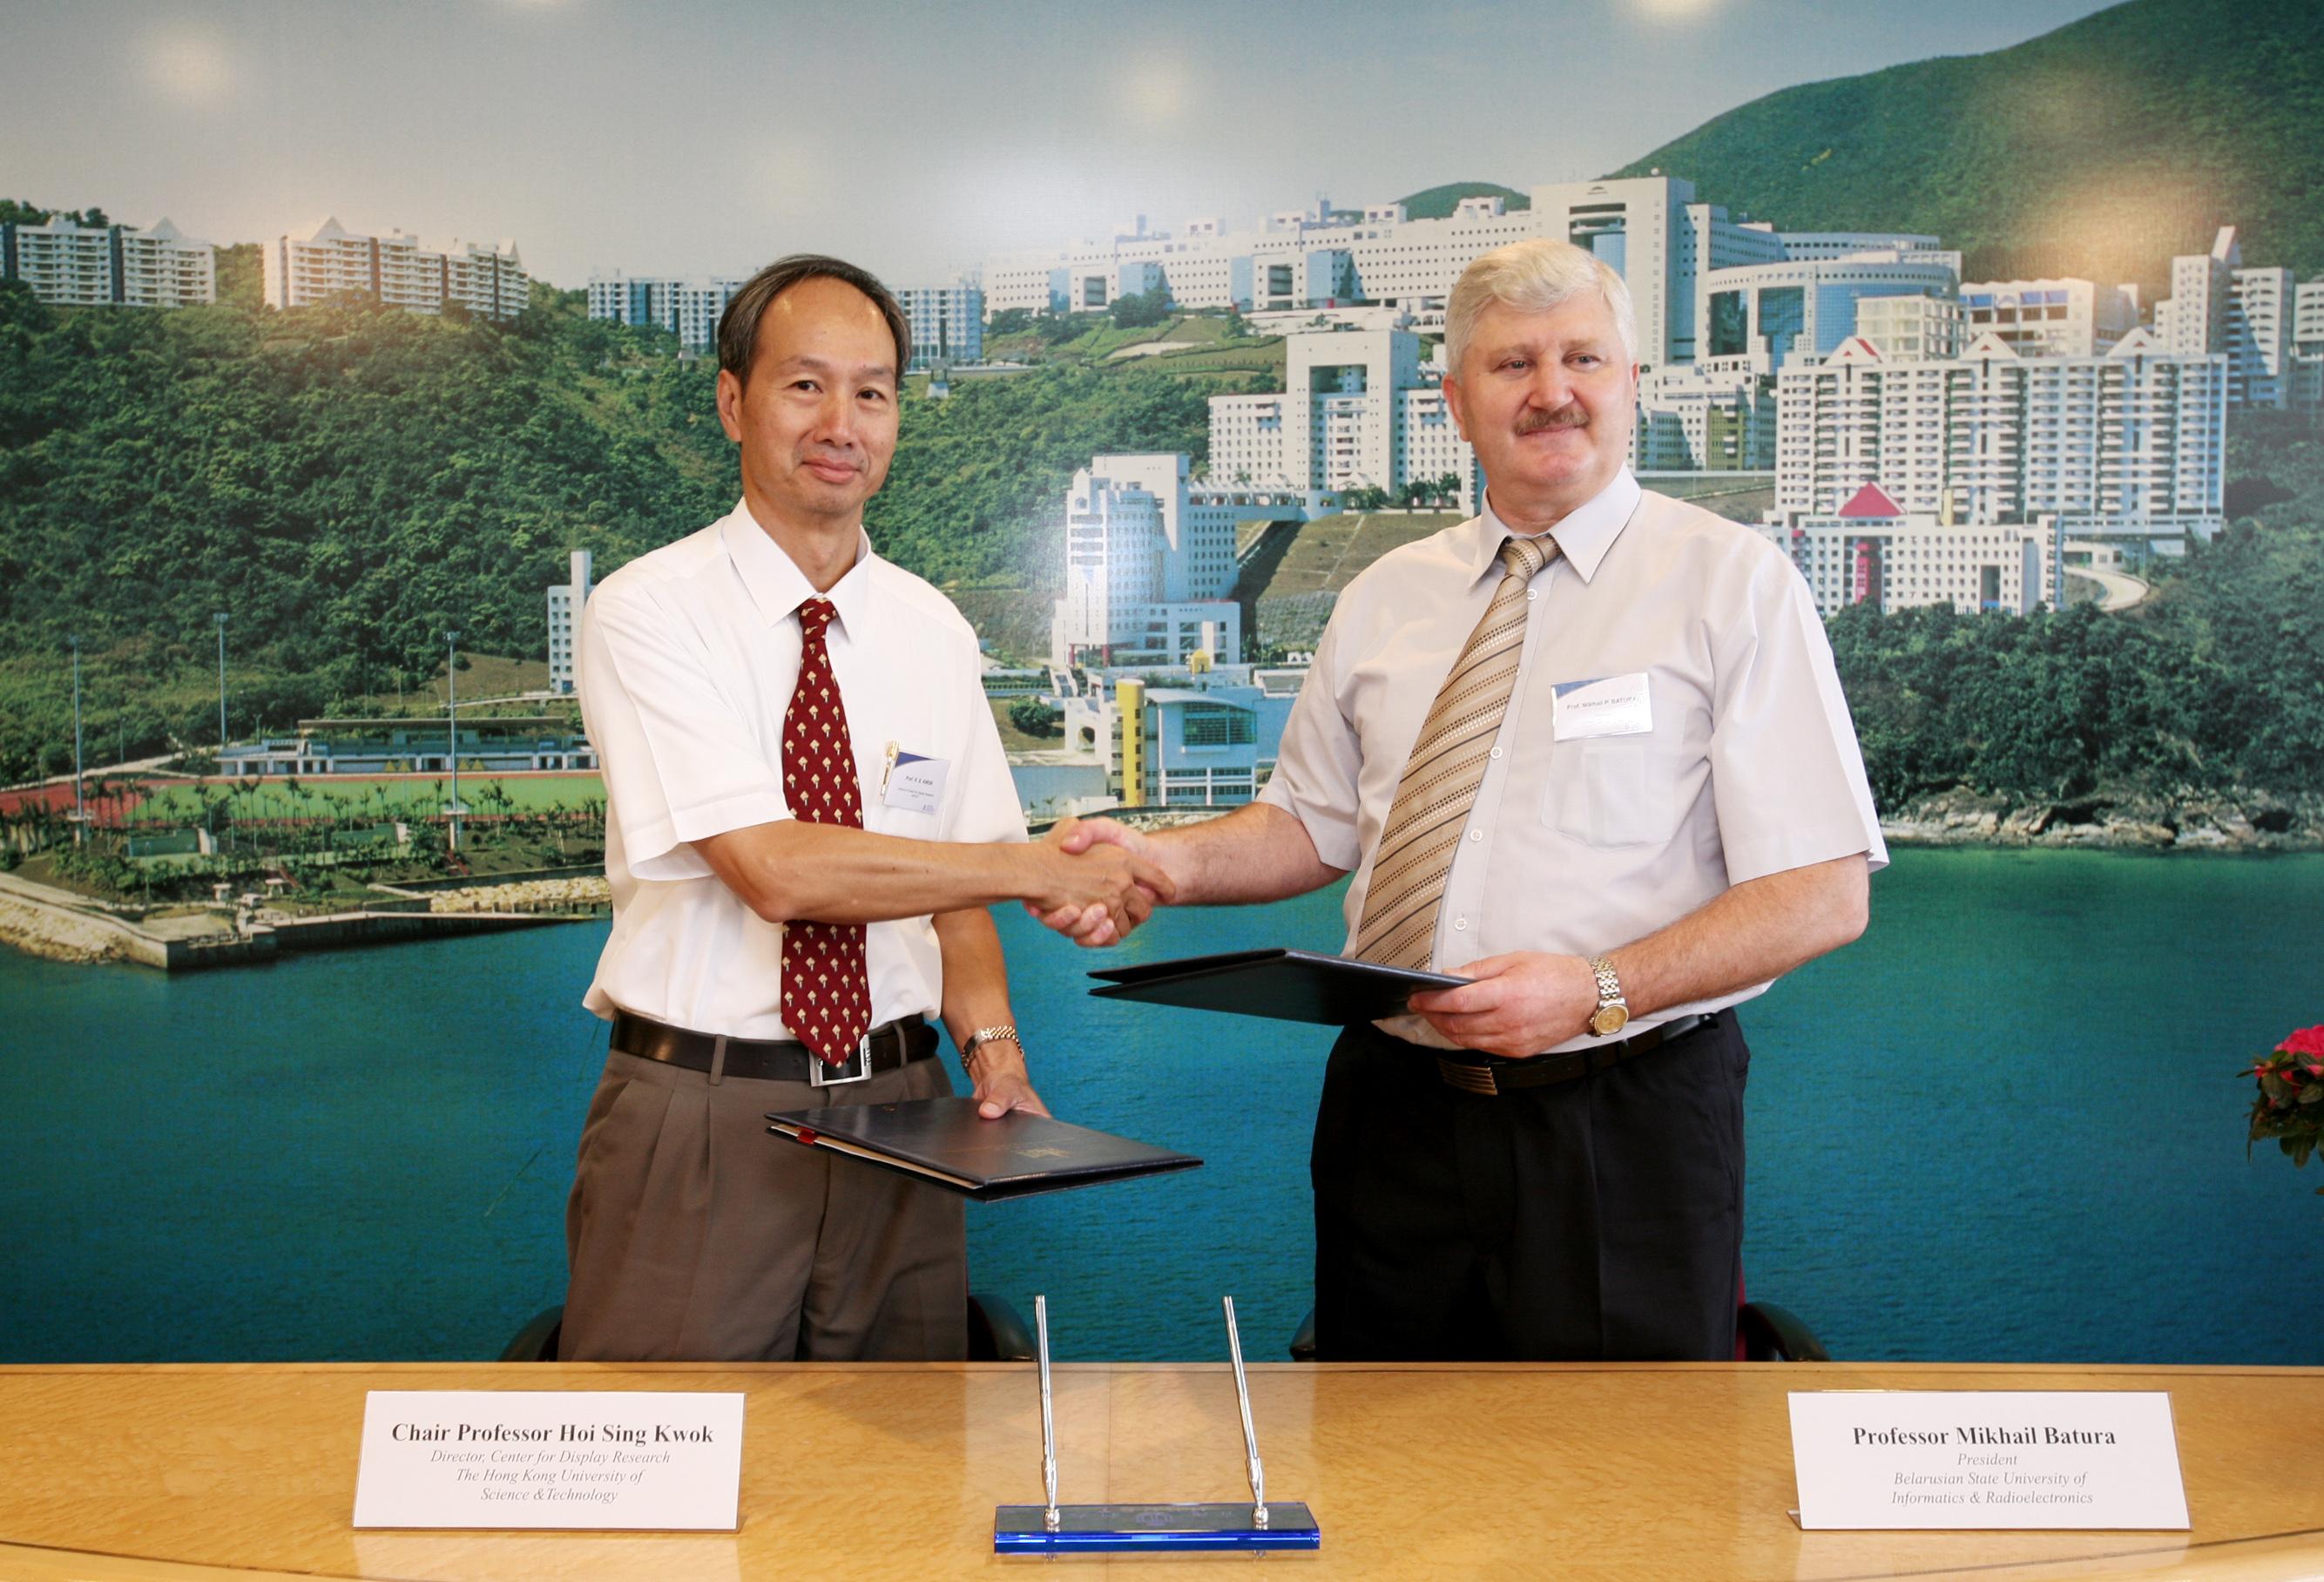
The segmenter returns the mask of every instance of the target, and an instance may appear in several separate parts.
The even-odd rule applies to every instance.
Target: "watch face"
[[[1600,1007],[1590,1019],[1589,1024],[1591,1031],[1601,1037],[1620,1031],[1628,1022],[1628,1013],[1625,1007],[1618,1005],[1606,1005]]]

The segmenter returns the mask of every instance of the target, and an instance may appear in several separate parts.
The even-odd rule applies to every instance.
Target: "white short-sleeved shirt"
[[[579,627],[577,680],[587,733],[598,754],[608,795],[607,866],[615,915],[586,1005],[602,1017],[619,1008],[697,1031],[759,1040],[788,1037],[779,1013],[780,926],[762,921],[721,881],[690,843],[740,828],[790,818],[779,773],[783,720],[799,670],[802,639],[797,610],[815,588],[741,504],[724,519],[622,567],[592,593]],[[876,557],[863,540],[854,564],[827,595],[838,610],[825,637],[854,749],[866,830],[910,838],[973,842],[1025,840],[1022,813],[981,680],[978,640],[952,604],[925,581]],[[874,1024],[941,1009],[941,958],[932,921],[925,917],[868,924],[866,948]],[[890,749],[945,763],[944,784],[934,811],[890,805],[882,789]]]
[[[1863,852],[1876,869],[1887,860],[1849,716],[1810,587],[1781,552],[1752,529],[1640,487],[1628,470],[1551,531],[1562,551],[1532,580],[1519,676],[1448,879],[1431,957],[1441,971],[1516,950],[1594,955],[1644,937],[1752,878]],[[1487,503],[1484,515],[1381,557],[1342,594],[1286,726],[1277,770],[1260,799],[1298,817],[1325,864],[1354,871],[1345,910],[1351,950],[1379,840],[1407,757],[1434,697],[1503,578],[1498,547],[1508,533]],[[1652,729],[1639,734],[1555,740],[1555,685],[1638,674],[1646,676]],[[1738,1003],[1764,992],[1766,985],[1637,1019],[1632,1028]],[[1450,1042],[1416,1015],[1380,1023],[1399,1037],[1443,1048]],[[1588,1047],[1586,1034],[1556,1048]]]

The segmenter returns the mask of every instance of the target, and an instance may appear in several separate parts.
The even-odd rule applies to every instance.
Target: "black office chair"
[[[1004,1298],[971,1292],[967,1300],[967,1358],[971,1361],[1032,1362],[1036,1355],[1035,1340],[1021,1317]],[[557,1361],[563,1309],[560,1304],[542,1310],[521,1328],[501,1355],[501,1362]]]
[[[972,1292],[968,1299],[968,1361],[1031,1362],[1037,1359],[1037,1346],[1032,1332],[1012,1305],[999,1296]]]
[[[559,1304],[546,1309],[523,1326],[497,1359],[503,1363],[556,1361],[560,1336],[563,1307]]]
[[[1833,1360],[1815,1333],[1791,1310],[1773,1303],[1746,1302],[1738,1310],[1738,1339],[1742,1360],[1758,1362],[1825,1363]]]
[[[1788,1309],[1770,1303],[1747,1302],[1738,1309],[1738,1343],[1741,1360],[1758,1362],[1830,1362],[1831,1358],[1814,1331]],[[1294,1361],[1311,1362],[1316,1360],[1315,1317],[1312,1308],[1304,1317],[1289,1346]]]

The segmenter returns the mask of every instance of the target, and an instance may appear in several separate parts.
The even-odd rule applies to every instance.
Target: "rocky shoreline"
[[[12,897],[0,894],[0,943],[42,958],[73,964],[88,964],[121,959],[124,954],[118,934],[95,921],[69,914],[58,909],[35,906]]]
[[[2024,803],[2001,796],[1959,790],[1921,797],[1883,816],[1882,829],[1890,846],[2040,849],[2074,848],[2239,853],[2324,851],[2324,794],[2240,791],[2161,797],[2146,793],[2096,794],[2067,801]],[[119,930],[89,912],[0,891],[0,945],[60,962],[90,963],[127,958]],[[610,888],[602,875],[476,884],[428,894],[428,911],[440,914],[538,914],[545,917],[599,915],[611,905]],[[1128,815],[1132,822],[1154,828],[1199,820],[1214,813],[1154,810]]]
[[[1892,846],[1917,846],[2248,852],[2324,850],[2324,796],[2242,791],[2158,796],[2148,793],[2097,793],[2064,801],[2022,803],[2005,797],[1957,790],[1920,798],[1883,815],[1883,833]]]
[[[501,884],[482,884],[459,889],[434,892],[429,895],[430,911],[438,913],[512,912],[533,913],[585,912],[611,906],[610,884],[602,874]]]

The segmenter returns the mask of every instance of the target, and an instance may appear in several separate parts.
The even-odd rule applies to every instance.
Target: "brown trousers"
[[[957,1360],[965,1356],[967,1293],[964,1200],[939,1189],[768,1133],[765,1113],[945,1096],[953,1088],[941,1059],[927,1059],[855,1084],[823,1088],[793,1082],[728,1078],[715,1085],[706,1074],[612,1052],[585,1121],[567,1214],[569,1281],[559,1352],[563,1360],[628,1361]]]

